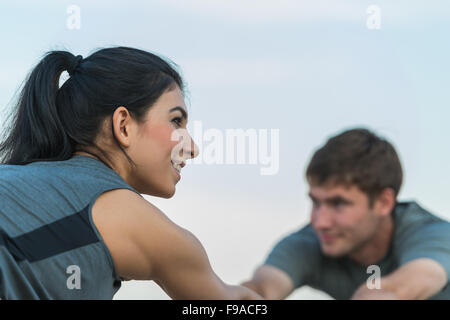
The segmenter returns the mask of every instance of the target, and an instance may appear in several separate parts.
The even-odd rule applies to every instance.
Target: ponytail
[[[31,72],[20,94],[17,106],[17,111],[13,120],[13,129],[8,137],[0,146],[0,153],[4,153],[3,164],[24,164],[39,160],[50,160],[69,157],[73,152],[73,148],[61,122],[58,112],[56,101],[59,85],[59,79],[62,72],[71,68],[77,59],[73,54],[63,51],[54,51],[47,54]]]

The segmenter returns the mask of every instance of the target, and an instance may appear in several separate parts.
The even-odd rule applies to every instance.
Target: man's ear
[[[381,217],[385,217],[389,215],[393,209],[395,205],[395,193],[393,189],[391,188],[385,188],[378,196],[375,200],[374,205],[374,211]]]

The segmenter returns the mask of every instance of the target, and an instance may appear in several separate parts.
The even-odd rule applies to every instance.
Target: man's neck
[[[382,260],[387,254],[390,248],[395,229],[393,216],[394,212],[393,211],[390,215],[381,221],[380,220],[380,225],[374,237],[368,241],[348,255],[349,258],[359,264],[366,266],[374,264]]]

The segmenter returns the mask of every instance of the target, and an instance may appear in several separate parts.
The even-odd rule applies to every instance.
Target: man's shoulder
[[[426,209],[420,205],[415,201],[403,202],[398,202],[395,207],[394,214],[395,223],[397,228],[401,230],[405,229],[416,228],[429,225],[430,224],[435,224],[450,225],[450,223],[444,219]]]
[[[313,229],[310,224],[307,224],[287,233],[279,238],[273,250],[275,252],[286,252],[288,251],[292,253],[295,252],[296,254],[314,251],[320,251],[320,243]]]
[[[314,230],[311,225],[312,224],[308,224],[299,228],[295,231],[290,233],[284,237],[284,239],[288,239],[295,240],[302,242],[308,242],[312,244],[317,242],[318,244],[319,240]]]
[[[295,288],[296,288],[307,282],[311,279],[315,279],[320,268],[320,244],[316,236],[314,231],[310,225],[305,225],[290,233],[282,237],[276,244],[265,260],[264,264],[273,266],[283,271],[290,276]]]
[[[399,202],[396,206],[394,218],[395,220],[395,241],[399,244],[405,241],[409,242],[419,240],[432,239],[436,237],[443,236],[450,237],[450,222],[432,213],[414,201],[408,202]]]

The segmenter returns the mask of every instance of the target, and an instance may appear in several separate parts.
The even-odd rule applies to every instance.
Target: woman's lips
[[[175,173],[175,174],[177,178],[177,182],[181,179],[181,175],[179,171],[174,167],[173,162],[172,164],[172,168]],[[183,167],[183,165],[180,166]]]

